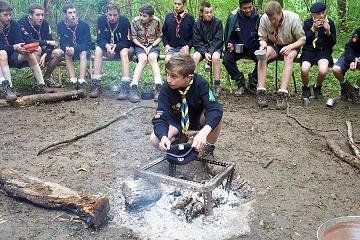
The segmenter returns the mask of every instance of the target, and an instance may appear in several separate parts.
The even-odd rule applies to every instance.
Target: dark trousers
[[[250,57],[255,63],[255,66],[253,72],[252,71],[250,82],[256,85],[257,83],[257,60],[253,52],[257,49],[253,50],[249,50],[245,49],[243,53],[236,53],[235,51],[231,52],[225,52],[223,59],[223,64],[230,75],[232,80],[236,81],[238,85],[244,85],[245,83],[245,78],[243,72],[239,71],[236,62],[242,58],[246,57]]]

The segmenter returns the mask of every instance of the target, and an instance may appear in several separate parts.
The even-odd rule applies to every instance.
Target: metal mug
[[[257,60],[261,60],[266,59],[266,51],[262,49],[258,49],[260,50],[256,50],[254,53],[255,57],[256,55]]]
[[[209,63],[206,63],[204,67],[205,72],[211,72],[211,67]]]
[[[303,106],[305,106],[305,107],[310,105],[310,99],[308,98],[303,98]]]
[[[335,100],[331,98],[328,98],[326,102],[326,106],[332,108],[335,106]]]
[[[235,52],[238,53],[242,53],[243,52],[243,48],[244,44],[235,44]]]

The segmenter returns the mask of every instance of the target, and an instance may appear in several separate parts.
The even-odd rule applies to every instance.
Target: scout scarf
[[[67,29],[72,33],[73,37],[72,41],[75,46],[77,43],[76,34],[78,23],[77,19],[75,23],[76,24],[68,24],[66,20],[64,22]],[[74,29],[70,28],[73,27],[74,27]]]
[[[186,17],[187,13],[184,11],[183,13],[179,14],[175,11],[173,11],[173,14],[177,25],[176,26],[176,38],[180,38],[180,25],[183,19]]]
[[[182,100],[181,105],[181,121],[182,131],[185,135],[186,134],[190,123],[188,113],[188,106],[186,98],[186,95],[190,88],[193,83],[193,78],[189,83],[189,84],[184,91],[181,91],[179,88],[178,91],[181,95]]]
[[[117,29],[119,24],[119,19],[116,23],[115,27],[113,28],[115,29],[112,29],[109,21],[107,21],[110,33],[110,43],[115,43],[115,37],[114,33]]]

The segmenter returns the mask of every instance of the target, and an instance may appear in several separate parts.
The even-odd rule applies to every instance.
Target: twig
[[[267,168],[274,160],[275,159],[271,159],[269,160],[263,164],[263,168]]]
[[[349,141],[349,143],[355,155],[359,158],[360,158],[360,153],[359,149],[355,144],[353,139],[352,126],[350,121],[346,121],[347,130]]]
[[[114,118],[106,123],[88,131],[82,134],[81,134],[69,139],[56,142],[53,143],[39,150],[37,154],[38,155],[42,154],[42,153],[50,148],[60,145],[74,142],[89,135],[99,131],[107,127],[113,123],[127,116],[128,116],[128,114],[136,109],[145,108],[149,108],[153,109],[155,107],[149,106],[134,106],[129,109],[124,113]]]
[[[352,166],[358,169],[360,169],[360,160],[356,157],[352,155],[350,155],[345,152],[332,140],[326,139],[327,145],[329,148],[336,156],[337,157],[343,161],[348,163]]]

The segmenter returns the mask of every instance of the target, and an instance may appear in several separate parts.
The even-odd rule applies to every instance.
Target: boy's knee
[[[150,136],[149,140],[151,145],[155,147],[158,147],[159,144],[159,140],[153,131],[152,134]]]

